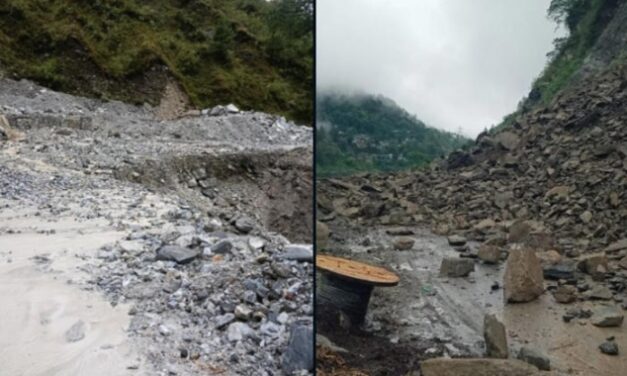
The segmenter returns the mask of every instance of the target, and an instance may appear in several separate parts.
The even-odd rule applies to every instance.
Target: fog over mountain
[[[514,110],[519,100],[529,92],[533,79],[539,75],[547,61],[546,53],[552,51],[552,39],[565,33],[545,16],[550,0],[475,0],[423,0],[419,1],[403,0],[318,0],[317,5],[317,83],[319,90],[363,91],[388,96],[430,125],[451,131],[461,130],[466,136],[475,136],[487,126],[498,123],[503,117]]]

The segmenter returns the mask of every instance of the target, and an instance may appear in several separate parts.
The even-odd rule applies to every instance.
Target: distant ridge
[[[317,173],[323,176],[354,174],[360,172],[393,171],[418,167],[467,144],[469,140],[459,135],[429,127],[415,116],[410,114],[390,99],[381,95],[361,94],[343,94],[324,92],[318,93],[317,104],[317,150],[316,163]]]

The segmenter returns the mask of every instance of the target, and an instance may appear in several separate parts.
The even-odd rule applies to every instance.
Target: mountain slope
[[[169,78],[176,80],[195,106],[203,108],[232,102],[242,108],[284,114],[295,120],[310,122],[312,111],[312,0],[280,0],[269,2],[262,0],[121,0],[102,2],[80,2],[68,0],[3,0],[0,4],[0,66],[15,77],[32,79],[53,89],[76,94],[107,99],[116,99],[139,104],[146,102],[156,104]]]
[[[392,171],[416,167],[424,164],[464,145],[468,140],[458,135],[428,127],[421,121],[401,108],[391,100],[382,96],[364,95],[351,95],[319,93],[317,100],[317,152],[316,167],[319,175],[337,175],[368,171]]]
[[[536,108],[547,105],[562,91],[575,84],[580,80],[603,70],[612,64],[619,63],[627,58],[627,0],[552,0],[548,12],[548,16],[565,26],[569,33],[567,37],[559,38],[554,41],[555,48],[549,55],[550,61],[534,82],[530,93],[520,101],[518,109],[504,118],[502,122],[495,128],[495,132],[513,124],[519,116]]]

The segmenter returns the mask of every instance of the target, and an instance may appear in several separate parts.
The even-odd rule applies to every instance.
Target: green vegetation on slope
[[[317,100],[316,171],[321,176],[344,175],[369,171],[393,171],[421,166],[466,144],[470,141],[458,135],[428,127],[421,121],[398,106],[391,100],[382,96],[360,95],[349,96],[337,94],[319,94]]]
[[[548,16],[557,23],[565,26],[569,33],[567,37],[559,38],[554,41],[554,50],[549,54],[550,60],[541,74],[534,82],[529,96],[521,101],[517,111],[505,117],[495,130],[502,129],[512,124],[520,113],[538,105],[548,104],[554,97],[570,83],[574,75],[582,66],[586,58],[609,22],[613,12],[623,0],[552,0],[548,10]]]
[[[0,5],[0,66],[17,76],[29,78],[55,89],[72,93],[138,103],[145,102],[156,103],[167,75],[173,76],[189,96],[194,106],[205,107],[232,102],[243,108],[283,114],[298,121],[311,122],[313,91],[313,0],[137,0],[1,0]],[[168,73],[159,74],[159,67],[167,67]]]

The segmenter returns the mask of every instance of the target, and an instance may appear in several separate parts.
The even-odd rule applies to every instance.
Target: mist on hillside
[[[320,0],[317,4],[317,87],[322,92],[332,91],[364,92],[383,95],[392,99],[409,112],[433,126],[473,137],[487,127],[499,123],[504,116],[515,110],[520,99],[528,94],[533,81],[540,73],[547,62],[547,53],[553,49],[553,40],[565,32],[548,18],[546,12],[551,0],[504,1],[428,0],[420,1],[348,0],[344,1]]]

